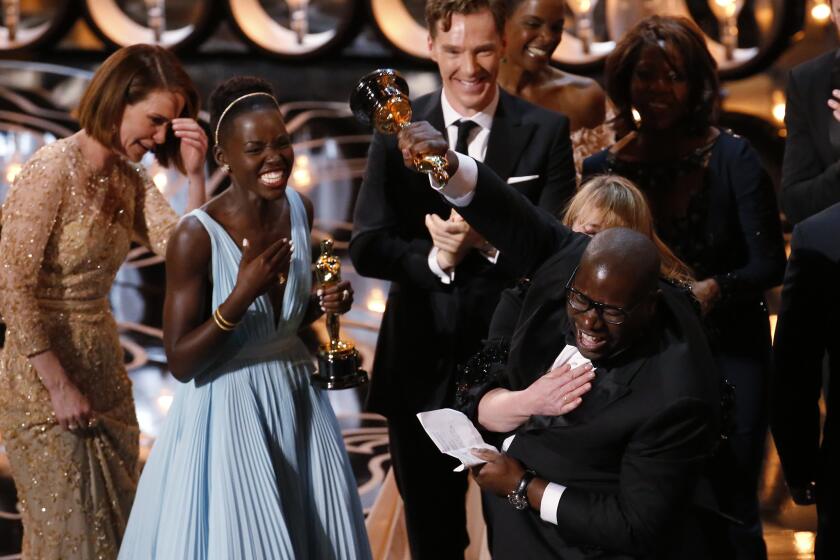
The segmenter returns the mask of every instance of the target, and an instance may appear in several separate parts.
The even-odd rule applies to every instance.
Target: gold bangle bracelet
[[[237,325],[228,321],[222,316],[218,308],[216,308],[213,313],[213,317],[214,321],[221,330],[228,331],[233,331]]]

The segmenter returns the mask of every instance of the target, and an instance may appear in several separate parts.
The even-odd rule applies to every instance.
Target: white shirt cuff
[[[445,187],[441,189],[439,184],[429,175],[430,186],[441,193],[449,203],[456,207],[464,207],[469,205],[474,197],[478,170],[475,160],[466,155],[455,152],[459,163],[456,173],[450,178]]]
[[[481,252],[482,256],[492,264],[496,264],[498,260],[500,253],[498,249],[493,248],[492,253],[488,252]]]
[[[433,247],[428,256],[428,265],[430,269],[439,279],[442,283],[448,285],[454,281],[455,271],[447,273],[441,268],[437,260],[438,249],[437,247]]]
[[[562,495],[567,488],[562,485],[554,483],[548,483],[543,494],[540,505],[540,517],[542,520],[552,524],[557,525],[557,509]]]

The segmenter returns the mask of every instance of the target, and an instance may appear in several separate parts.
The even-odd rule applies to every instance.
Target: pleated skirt
[[[325,394],[310,385],[311,360],[304,349],[293,349],[285,359],[245,363],[205,381],[183,384],[177,391],[164,428],[143,471],[119,556],[123,560],[169,559],[190,560],[279,559],[369,559],[370,553],[358,491],[336,418]]]

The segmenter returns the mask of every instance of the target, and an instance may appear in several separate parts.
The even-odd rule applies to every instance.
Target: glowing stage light
[[[9,184],[11,184],[22,169],[22,165],[19,163],[12,163],[7,166],[6,172],[6,179]]]
[[[386,306],[386,302],[385,295],[380,288],[373,288],[370,293],[366,301],[366,306],[368,310],[377,313],[384,313]]]
[[[831,13],[831,7],[827,3],[819,1],[815,3],[810,12],[812,19],[820,23],[825,23],[829,20]]]
[[[815,533],[808,531],[799,531],[794,533],[794,544],[798,554],[813,554],[815,543]]]

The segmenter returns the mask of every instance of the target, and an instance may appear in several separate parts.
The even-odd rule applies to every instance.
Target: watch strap
[[[528,507],[527,488],[530,483],[536,475],[536,472],[532,469],[526,469],[521,478],[516,488],[507,495],[508,500],[517,510],[523,510]]]

